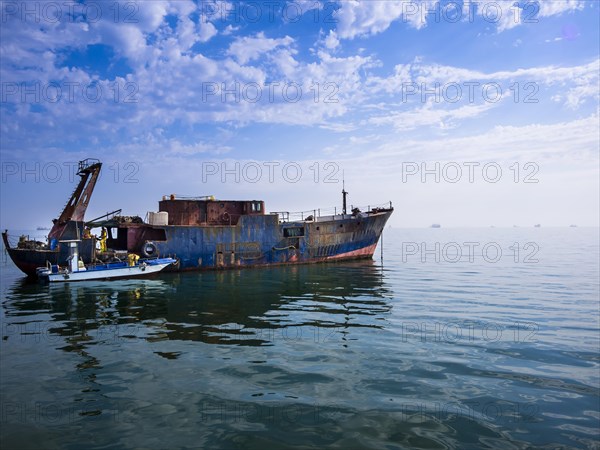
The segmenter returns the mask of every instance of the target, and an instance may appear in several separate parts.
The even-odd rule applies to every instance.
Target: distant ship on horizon
[[[441,228],[441,225],[436,223],[435,223],[431,225],[431,228]]]

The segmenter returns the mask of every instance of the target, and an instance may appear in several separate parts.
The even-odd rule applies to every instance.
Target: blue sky
[[[2,2],[0,70],[0,155],[2,163],[1,228],[28,228],[47,224],[58,215],[75,183],[67,170],[70,163],[90,156],[106,163],[90,207],[88,218],[118,208],[143,217],[165,193],[265,199],[269,210],[298,211],[339,205],[342,173],[353,204],[366,205],[392,201],[398,210],[390,222],[395,227],[427,226],[432,223],[455,226],[599,225],[599,137],[600,7],[596,1],[316,1],[180,1]]]

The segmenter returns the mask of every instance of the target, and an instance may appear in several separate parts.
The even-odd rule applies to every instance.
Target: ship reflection
[[[335,333],[348,334],[352,328],[365,327],[383,327],[383,321],[391,308],[387,301],[391,294],[382,279],[382,270],[371,261],[334,265],[306,265],[231,272],[222,272],[181,277],[176,297],[169,301],[166,322],[161,326],[162,332],[156,339],[198,340],[206,343],[244,345],[272,345],[277,340],[292,340],[301,336],[322,339]]]
[[[277,339],[289,340],[302,334],[322,341],[335,334],[342,341],[352,340],[352,330],[366,327],[383,328],[391,307],[388,300],[392,296],[381,267],[369,260],[338,264],[287,266],[235,271],[165,274],[159,279],[75,283],[45,286],[19,282],[9,288],[8,296],[10,315],[17,315],[47,309],[51,317],[49,333],[63,337],[63,350],[82,353],[88,344],[116,339],[124,343],[127,339],[198,341],[211,344],[248,345],[254,346],[273,345]]]

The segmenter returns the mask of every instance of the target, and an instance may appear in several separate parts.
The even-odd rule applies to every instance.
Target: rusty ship
[[[368,258],[372,258],[383,229],[393,211],[392,202],[379,207],[351,208],[347,213],[346,202],[347,192],[343,189],[343,205],[339,212],[336,207],[329,216],[316,209],[306,213],[266,212],[264,200],[220,200],[211,196],[190,198],[173,195],[165,196],[158,202],[158,212],[148,212],[145,218],[122,215],[120,209],[86,222],[85,214],[103,164],[94,158],[78,162],[79,182],[59,217],[55,219],[45,242],[30,239],[26,236],[20,236],[17,243],[11,244],[7,230],[2,233],[5,248],[15,265],[28,276],[36,277],[36,268],[53,265],[68,265],[69,249],[66,242],[75,240],[79,241],[79,258],[85,264],[103,263],[126,260],[131,255],[140,255],[145,258],[173,258],[177,261],[168,270],[202,270],[310,263]],[[99,236],[91,232],[99,229]]]

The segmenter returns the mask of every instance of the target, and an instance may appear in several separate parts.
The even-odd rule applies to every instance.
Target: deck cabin
[[[256,200],[243,201],[231,200],[218,200],[213,197],[189,198],[178,198],[173,195],[169,197],[164,197],[159,203],[159,212],[166,212],[168,215],[168,225],[177,226],[210,226],[221,225],[226,226],[237,225],[240,217],[244,215],[265,215],[265,209],[264,201]]]

